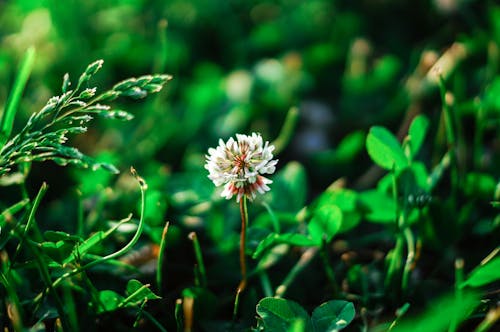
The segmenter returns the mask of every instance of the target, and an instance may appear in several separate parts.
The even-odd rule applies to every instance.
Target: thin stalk
[[[474,137],[473,152],[474,150],[473,157],[474,165],[476,169],[481,169],[481,159],[483,155],[483,148],[482,141],[484,130],[484,113],[483,106],[479,104],[476,114],[476,120],[475,118],[476,125]]]
[[[5,109],[0,120],[0,150],[8,140],[11,134],[16,113],[25,87],[29,78],[33,65],[35,57],[35,48],[30,47],[25,54],[12,89],[7,101]]]
[[[332,287],[333,291],[332,298],[334,298],[338,292],[338,288],[336,282],[335,273],[330,263],[330,259],[328,251],[328,247],[325,239],[323,239],[320,254],[325,270],[326,275]]]
[[[274,231],[279,234],[280,232],[281,234],[281,229],[279,221],[269,205],[265,202],[262,202],[262,204],[269,214],[270,217],[272,222]]]
[[[131,168],[131,172],[139,183],[141,192],[141,208],[139,224],[135,234],[131,240],[124,247],[117,251],[101,258],[90,262],[85,265],[76,268],[64,274],[57,279],[45,290],[34,298],[33,302],[38,303],[43,297],[46,291],[51,288],[55,288],[65,279],[74,275],[82,272],[94,266],[116,258],[124,254],[130,250],[137,242],[143,231],[144,225],[144,215],[146,206],[145,193],[147,189],[147,185],[145,181],[140,177],[138,175],[135,169]]]
[[[78,194],[78,198],[77,217],[77,230],[76,232],[77,236],[83,237],[84,233],[84,227],[85,229],[84,222],[84,208],[81,194]]]
[[[168,42],[166,33],[168,25],[168,21],[164,18],[159,21],[157,26],[158,40],[158,51],[155,55],[154,68],[153,72],[165,72],[166,63],[168,58]]]
[[[35,213],[37,210],[42,199],[46,192],[48,188],[48,185],[44,182],[40,188],[35,198],[29,214],[27,222],[25,226],[24,231],[22,235],[19,243],[16,248],[15,252],[12,259],[12,262],[15,262],[20,250],[24,244],[24,241],[26,237],[28,232],[32,226],[35,219]]]
[[[463,291],[461,285],[464,279],[464,260],[460,258],[455,260],[455,299],[456,303],[460,303],[463,298]],[[457,330],[459,317],[455,313],[451,319],[451,323],[449,327],[448,332],[454,332]]]
[[[387,288],[393,278],[393,276],[400,267],[404,241],[403,237],[400,234],[397,238],[395,247],[392,252],[390,259],[389,265],[385,281],[385,287]]]
[[[489,311],[484,319],[478,326],[475,330],[475,332],[485,332],[494,327],[496,323],[500,318],[500,307],[495,307],[497,308],[493,308]]]
[[[239,259],[240,257],[241,280],[237,290],[238,294],[244,291],[246,287],[247,279],[247,272],[245,252],[246,244],[246,231],[248,220],[248,216],[246,196],[243,196],[240,200],[241,227],[240,240],[240,254]]]
[[[144,310],[142,312],[143,316],[150,320],[157,328],[159,331],[163,332],[167,332],[166,328],[164,328],[161,324],[153,315],[148,312]]]
[[[184,332],[190,332],[193,330],[194,312],[193,313],[194,307],[193,309],[194,303],[194,298],[192,297],[184,297],[182,304],[184,317]]]
[[[246,231],[248,220],[248,215],[246,197],[244,194],[240,201],[241,228],[240,239],[240,249],[239,256],[240,262],[241,280],[239,284],[236,292],[234,304],[233,309],[233,323],[235,320],[237,315],[239,304],[239,299],[240,295],[246,287],[247,281],[247,272],[245,252],[246,244]]]
[[[403,232],[407,245],[407,256],[403,272],[402,287],[403,293],[407,293],[409,278],[415,258],[415,243],[413,234],[410,228],[406,227]]]
[[[197,236],[195,232],[191,232],[188,236],[189,238],[193,243],[194,250],[199,272],[200,278],[200,285],[205,288],[207,285],[207,281],[206,272],[203,259],[201,248],[200,244],[197,238]]]
[[[164,259],[165,255],[164,254],[166,243],[166,237],[168,230],[169,226],[169,222],[166,222],[165,226],[163,230],[160,245],[158,257],[157,266],[156,276],[157,288],[159,292],[160,293],[161,293],[163,281],[163,267]]]
[[[290,271],[281,284],[281,285],[276,288],[275,295],[277,297],[283,297],[289,287],[299,274],[310,262],[315,256],[318,251],[318,247],[311,247],[304,252],[299,260],[296,264]]]
[[[396,317],[389,327],[388,331],[391,331],[397,324],[402,317],[408,310],[410,307],[410,303],[406,302],[405,304],[396,310]]]
[[[455,130],[455,124],[452,110],[446,96],[447,93],[445,84],[442,76],[439,74],[439,86],[441,98],[443,106],[443,114],[445,122],[445,127],[448,149],[450,153],[451,169],[451,178],[452,192],[455,197],[457,192],[458,187],[458,183],[459,179],[457,165],[457,155],[456,151],[457,147],[457,142]]]
[[[299,116],[299,110],[296,106],[289,109],[287,114],[282,127],[278,136],[272,143],[275,147],[274,153],[279,154],[288,144],[292,136],[296,126]]]
[[[265,297],[270,297],[273,295],[271,282],[267,273],[265,270],[262,270],[258,272],[261,283],[263,292]]]
[[[180,298],[176,300],[174,314],[176,323],[177,331],[177,332],[181,332],[183,329],[183,323],[182,314],[183,302]]]
[[[23,312],[17,292],[16,288],[11,279],[10,274],[10,264],[7,253],[3,250],[0,254],[0,268],[1,266],[0,275],[0,284],[2,284],[6,291],[7,295],[5,299],[2,299],[8,307],[10,304],[11,315],[10,319],[15,331],[24,331],[23,322]]]

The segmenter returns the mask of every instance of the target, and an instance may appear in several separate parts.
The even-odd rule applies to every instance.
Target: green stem
[[[245,252],[246,244],[246,231],[248,220],[248,216],[246,196],[243,196],[240,200],[241,227],[240,240],[240,257],[241,281],[236,292],[240,293],[246,288],[247,276],[247,272]]]
[[[200,285],[205,288],[207,285],[207,281],[206,272],[203,259],[201,248],[195,232],[191,232],[188,237],[191,241],[192,239],[196,259],[201,280]]]
[[[178,332],[182,332],[183,328],[183,317],[182,319],[183,306],[182,299],[177,299],[175,304],[175,308],[174,313],[176,323],[177,331]]]
[[[321,247],[320,254],[325,270],[326,275],[332,287],[333,292],[332,297],[333,299],[338,293],[338,288],[336,282],[335,273],[330,263],[330,258],[328,252],[328,247],[325,239],[323,239]]]
[[[387,288],[390,284],[396,271],[400,268],[401,263],[404,240],[402,236],[398,235],[396,242],[395,248],[393,250],[390,259],[387,275],[385,281],[385,287]]]
[[[163,230],[160,245],[158,257],[156,276],[157,288],[160,294],[162,290],[163,278],[163,270],[164,258],[164,254],[166,243],[166,237],[168,230],[169,226],[169,222],[166,222],[165,226]]]
[[[275,295],[277,297],[283,297],[289,287],[299,274],[310,262],[315,256],[318,251],[318,247],[311,247],[304,252],[299,260],[296,264],[290,271],[281,284],[281,285],[276,288]]]
[[[35,198],[29,214],[27,222],[25,226],[23,234],[22,233],[20,241],[16,249],[11,262],[15,262],[20,250],[24,244],[24,241],[26,237],[28,232],[32,226],[35,219],[35,213],[37,210],[41,201],[41,200],[45,194],[48,188],[48,185],[44,182],[39,190],[37,195]]]
[[[281,229],[279,221],[269,205],[265,202],[262,202],[262,204],[269,214],[272,224],[273,224],[274,232],[279,233],[277,234],[281,233]]]
[[[269,297],[271,297],[273,293],[272,291],[272,287],[271,282],[267,273],[265,270],[262,270],[258,272],[260,279],[264,296]]]
[[[240,239],[240,244],[239,255],[241,276],[241,280],[238,286],[235,298],[233,310],[233,323],[235,320],[237,315],[239,304],[239,299],[240,295],[246,287],[247,281],[247,272],[245,252],[246,244],[246,231],[248,220],[248,215],[246,197],[244,194],[240,201],[241,228]]]
[[[11,134],[14,120],[19,104],[22,94],[30,75],[33,65],[35,57],[35,49],[31,46],[26,52],[22,61],[21,66],[6,104],[5,110],[0,120],[0,148],[3,147],[8,140]]]
[[[7,297],[1,300],[5,301],[5,305],[11,304],[11,314],[10,318],[15,331],[24,331],[23,322],[23,312],[17,292],[13,283],[10,276],[10,269],[8,257],[6,252],[1,252],[0,255],[1,262],[0,278],[0,282],[3,286],[7,293]]]
[[[278,136],[271,144],[275,146],[274,154],[278,154],[286,147],[289,142],[291,138],[299,117],[299,110],[296,106],[289,109],[287,114],[283,125]]]
[[[445,126],[448,149],[450,154],[451,168],[451,179],[452,193],[456,198],[456,195],[459,183],[458,184],[459,179],[457,165],[457,142],[455,130],[455,123],[453,113],[451,107],[449,103],[446,99],[446,87],[442,76],[439,76],[439,86],[441,98],[443,106],[443,114],[445,122]]]
[[[460,258],[455,260],[455,299],[456,303],[460,303],[463,298],[463,293],[461,285],[464,279],[464,260]],[[452,318],[451,323],[449,327],[448,332],[454,332],[457,330],[459,317],[455,313]]]
[[[143,179],[137,175],[135,169],[131,168],[131,172],[136,179],[139,183],[141,192],[141,208],[139,224],[136,232],[131,240],[124,247],[117,251],[101,258],[93,261],[83,266],[74,269],[64,274],[57,279],[52,283],[51,288],[55,288],[65,279],[74,275],[82,272],[94,266],[113,259],[118,257],[124,254],[130,250],[137,242],[143,232],[144,224],[145,206],[146,208],[145,192],[147,189],[147,185]],[[37,295],[33,301],[34,303],[38,303],[43,297],[46,291],[51,289],[46,289],[41,293]]]
[[[415,257],[415,243],[413,233],[409,227],[405,227],[403,231],[404,236],[407,244],[407,256],[404,268],[402,282],[402,286],[403,294],[407,292],[409,279]]]

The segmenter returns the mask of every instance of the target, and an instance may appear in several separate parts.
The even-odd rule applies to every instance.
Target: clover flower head
[[[256,196],[257,192],[263,194],[271,189],[267,186],[273,182],[262,175],[274,173],[278,160],[273,160],[273,154],[274,146],[270,145],[268,141],[264,143],[261,135],[257,133],[252,133],[251,136],[240,134],[236,134],[236,140],[231,137],[226,143],[220,138],[219,145],[215,148],[210,148],[206,157],[206,162],[205,167],[209,172],[208,178],[217,186],[224,185],[224,190],[220,195],[230,200],[235,194],[238,203],[244,195],[252,201]]]

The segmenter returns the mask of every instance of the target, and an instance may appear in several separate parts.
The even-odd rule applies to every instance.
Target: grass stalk
[[[316,247],[311,247],[306,250],[302,255],[296,265],[292,268],[283,281],[276,289],[275,294],[276,297],[283,297],[289,287],[296,278],[307,266],[315,256],[319,249]]]
[[[338,289],[335,276],[335,273],[330,263],[330,259],[328,251],[328,246],[325,240],[326,239],[323,239],[321,247],[320,254],[328,281],[331,285],[333,291],[332,298],[335,298],[338,293]]]
[[[28,216],[28,219],[26,224],[22,235],[20,241],[17,246],[11,262],[15,262],[18,255],[23,245],[27,235],[30,229],[33,225],[35,218],[35,213],[39,207],[40,203],[48,188],[48,185],[44,182],[40,188],[34,200]]]
[[[289,109],[287,114],[282,127],[278,136],[271,144],[275,146],[274,152],[276,155],[280,153],[287,146],[293,135],[297,122],[299,118],[299,110],[296,106]]]
[[[35,58],[35,49],[31,47],[26,51],[12,89],[9,95],[4,112],[0,120],[0,150],[8,140],[12,132],[15,116],[17,112],[21,97],[31,73]]]
[[[133,237],[124,247],[119,250],[108,255],[95,260],[90,262],[85,265],[76,268],[64,274],[57,279],[45,290],[41,293],[37,295],[33,301],[34,303],[38,303],[43,297],[46,291],[52,288],[56,288],[63,280],[74,275],[82,272],[88,269],[97,265],[116,258],[124,254],[130,250],[137,242],[141,235],[143,231],[144,225],[144,215],[146,206],[145,193],[147,189],[147,185],[145,181],[140,177],[138,175],[134,168],[131,168],[131,172],[136,179],[139,183],[141,192],[141,208],[139,224],[136,232]]]
[[[410,228],[406,227],[403,231],[407,246],[407,256],[403,272],[402,283],[402,288],[403,294],[407,294],[406,293],[408,289],[409,279],[415,258],[416,257],[415,250],[415,243],[414,236]]]
[[[166,243],[166,237],[168,230],[169,226],[169,222],[166,222],[166,223],[163,230],[160,245],[158,257],[156,275],[156,280],[158,292],[161,294],[162,290],[163,278],[163,269],[165,254],[164,254]]]
[[[203,259],[201,247],[196,234],[195,232],[191,232],[188,236],[191,241],[193,242],[193,246],[195,254],[195,257],[197,262],[200,279],[200,285],[204,288],[206,288],[207,284],[207,280],[205,267]]]
[[[464,278],[464,260],[460,258],[455,260],[455,301],[458,303],[462,301],[463,297],[463,290],[461,286],[463,282]],[[452,317],[448,332],[454,332],[457,330],[459,317],[458,318],[456,314]]]

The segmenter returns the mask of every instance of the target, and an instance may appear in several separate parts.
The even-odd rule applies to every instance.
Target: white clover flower
[[[209,172],[208,178],[213,181],[216,186],[224,185],[224,189],[221,195],[227,199],[231,199],[235,194],[238,203],[244,195],[251,200],[255,197],[257,192],[262,194],[270,190],[268,184],[273,182],[261,174],[270,174],[274,173],[278,160],[272,160],[274,147],[267,140],[264,145],[262,135],[253,132],[251,136],[236,134],[236,141],[231,137],[226,143],[220,138],[218,148],[209,148],[207,157],[205,167]]]

